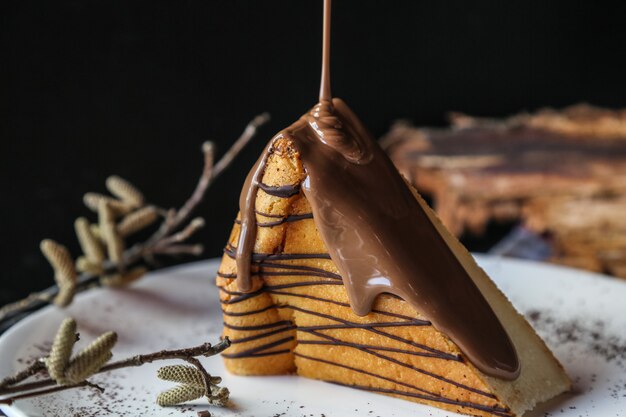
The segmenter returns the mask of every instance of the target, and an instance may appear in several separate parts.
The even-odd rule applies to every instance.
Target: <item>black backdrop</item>
[[[85,191],[102,190],[105,177],[114,172],[134,181],[155,204],[177,206],[192,190],[201,167],[200,143],[214,139],[222,152],[253,116],[263,111],[272,112],[273,120],[214,188],[201,210],[211,224],[200,236],[207,249],[205,257],[219,256],[236,211],[238,191],[247,171],[268,138],[314,104],[318,90],[321,32],[321,0],[209,1],[58,0],[37,2],[24,0],[0,2],[0,199],[0,304],[51,283],[51,272],[37,249],[39,240],[49,236],[77,250],[72,228],[73,218],[86,213],[80,198]],[[335,0],[332,61],[334,94],[344,98],[377,136],[384,133],[392,119],[408,118],[419,124],[441,125],[448,110],[497,116],[546,105],[562,106],[582,101],[613,107],[626,106],[625,18],[625,2],[617,9],[597,2],[551,1],[427,1]]]

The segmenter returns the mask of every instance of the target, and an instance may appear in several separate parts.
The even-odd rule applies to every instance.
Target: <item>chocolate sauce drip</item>
[[[251,272],[252,255],[254,248],[254,244],[256,237],[256,213],[255,206],[257,194],[261,180],[271,149],[271,142],[266,148],[250,172],[245,181],[240,198],[239,205],[246,208],[241,210],[241,215],[240,234],[235,256],[238,274],[238,286],[241,291],[252,291]]]
[[[342,100],[331,99],[329,78],[330,0],[325,0],[323,64],[320,103],[291,126],[278,134],[268,145],[246,180],[240,199],[241,224],[236,256],[239,289],[243,292],[251,291],[251,268],[256,231],[255,201],[266,163],[275,139],[289,139],[300,154],[307,176],[302,185],[302,190],[312,208],[315,223],[333,261],[341,273],[352,308],[357,315],[363,316],[370,312],[375,298],[382,293],[393,294],[405,300],[439,330],[451,338],[478,369],[492,376],[510,380],[518,377],[520,368],[515,348],[498,318],[463,266],[451,250],[392,163],[356,116]]]

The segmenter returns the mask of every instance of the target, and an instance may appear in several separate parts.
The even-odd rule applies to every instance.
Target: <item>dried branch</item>
[[[200,244],[190,245],[184,245],[173,245],[165,247],[156,247],[153,252],[154,254],[171,255],[192,255],[197,256],[201,255],[204,250],[204,246]]]
[[[26,368],[20,371],[13,375],[8,376],[0,381],[0,391],[4,388],[8,386],[14,385],[32,376],[37,374],[46,368],[44,362],[40,360],[35,360]]]
[[[180,209],[165,210],[151,206],[144,206],[146,200],[139,190],[127,181],[115,176],[107,178],[107,187],[116,198],[96,193],[87,193],[84,197],[84,202],[89,209],[99,213],[99,226],[82,219],[77,222],[77,233],[85,255],[75,262],[67,262],[70,256],[61,255],[65,258],[62,267],[54,264],[61,258],[48,258],[55,268],[57,281],[64,281],[23,299],[0,308],[0,333],[30,313],[53,302],[62,306],[69,305],[75,294],[91,288],[109,284],[118,285],[130,282],[143,274],[134,274],[134,279],[121,279],[117,276],[135,271],[134,266],[147,267],[156,255],[200,255],[203,250],[201,245],[181,244],[203,225],[203,221],[197,219],[185,226],[192,213],[202,201],[210,185],[229,165],[256,133],[259,127],[269,120],[269,115],[265,113],[254,118],[247,126],[241,135],[219,161],[214,166],[214,146],[210,143],[203,144],[204,168],[194,191]],[[123,238],[148,226],[155,220],[155,214],[164,218],[161,225],[145,242],[136,244],[124,250]],[[95,243],[106,248],[108,259],[101,260]],[[77,278],[75,268],[82,272]],[[65,279],[73,274],[73,279]]]
[[[89,387],[94,388],[101,392],[104,392],[104,388],[101,387],[88,381],[84,381],[75,384],[67,385],[60,385],[49,388],[17,395],[13,396],[9,398],[0,399],[0,404],[5,404],[10,405],[14,402],[18,400],[41,396],[50,394],[75,388],[84,387]]]
[[[157,352],[135,356],[122,360],[106,364],[92,374],[99,374],[113,371],[118,369],[141,366],[148,363],[159,361],[176,359],[186,361],[193,364],[197,367],[199,363],[195,358],[200,357],[209,357],[220,353],[230,346],[231,342],[227,337],[214,345],[206,343],[194,347],[172,350],[162,350]],[[16,381],[20,382],[24,380],[23,374],[28,373],[27,378],[40,372],[46,368],[39,367],[35,370],[21,371],[14,375],[6,378],[2,381],[3,385],[0,388],[0,397],[15,393],[32,392],[30,396],[41,395],[53,392],[84,386],[84,384],[76,384],[57,386],[51,391],[46,388],[53,387],[58,383],[51,378],[46,378],[38,381],[16,385]],[[10,396],[12,397],[0,398],[0,403],[9,404],[17,399],[26,398],[22,396]],[[202,369],[201,372],[208,374],[201,364]],[[10,382],[5,384],[5,380]]]
[[[213,172],[212,179],[216,178],[231,164],[234,159],[256,134],[259,127],[267,123],[270,119],[269,113],[264,113],[258,116],[257,116],[248,124],[240,137],[216,164]]]
[[[202,201],[210,184],[228,167],[239,153],[250,141],[256,134],[258,128],[270,120],[270,116],[267,112],[255,117],[247,126],[242,134],[231,147],[213,167],[214,155],[214,145],[210,142],[205,142],[202,147],[205,158],[204,169],[195,189],[191,196],[183,206],[168,219],[163,223],[161,228],[149,241],[155,242],[162,238],[172,231],[178,228],[190,215],[193,211]]]

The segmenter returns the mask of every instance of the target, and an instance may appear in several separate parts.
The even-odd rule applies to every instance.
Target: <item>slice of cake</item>
[[[228,370],[238,375],[269,375],[291,373],[393,396],[465,414],[485,416],[517,416],[570,388],[570,381],[551,352],[460,243],[443,226],[434,213],[400,175],[358,119],[341,100],[325,100],[271,140],[243,186],[240,203],[241,212],[234,225],[217,277],[223,311],[225,334],[233,344],[223,355]]]

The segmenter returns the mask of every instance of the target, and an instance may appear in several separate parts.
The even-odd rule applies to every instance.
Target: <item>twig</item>
[[[232,161],[238,154],[249,142],[256,134],[258,128],[268,122],[270,119],[269,113],[264,113],[258,116],[257,116],[248,124],[240,137],[216,164],[213,170],[212,179],[216,178],[230,165]]]
[[[9,386],[14,385],[36,374],[45,369],[45,366],[42,360],[37,360],[32,362],[28,367],[21,371],[20,371],[13,375],[5,378],[0,381],[0,390],[5,387]]]
[[[184,360],[193,365],[197,369],[201,372],[204,388],[207,395],[210,395],[211,391],[211,385],[210,383],[211,377],[206,370],[202,365],[195,357],[189,357],[184,359]]]
[[[39,390],[17,395],[4,399],[0,399],[0,404],[6,404],[10,405],[14,402],[18,400],[35,397],[51,394],[57,392],[80,387],[90,387],[98,390],[103,393],[105,389],[96,384],[92,383],[88,381],[83,381],[75,384],[67,385],[61,385]]]
[[[158,247],[152,252],[156,254],[177,255],[198,255],[202,254],[203,250],[203,245],[199,244],[191,245],[173,245],[165,247]]]
[[[202,174],[192,195],[170,220],[163,223],[162,227],[149,241],[155,241],[160,239],[166,235],[171,231],[177,229],[190,215],[197,206],[201,203],[210,184],[230,165],[232,161],[239,153],[250,141],[255,135],[259,127],[269,121],[270,117],[268,113],[263,113],[252,120],[246,127],[241,135],[217,163],[213,167],[213,145],[209,142],[205,142],[202,148],[205,158],[205,164]]]
[[[159,243],[155,245],[155,248],[165,247],[175,243],[183,242],[189,238],[197,231],[205,225],[204,219],[200,218],[196,218],[189,223],[184,229],[180,231],[162,239]]]
[[[164,360],[178,359],[188,361],[189,358],[202,357],[209,357],[220,353],[231,345],[230,340],[226,337],[218,343],[214,345],[207,343],[190,348],[186,348],[174,350],[164,350],[150,354],[138,355],[122,360],[110,363],[99,369],[95,374],[107,372],[123,368],[140,366],[147,363]],[[0,389],[0,396],[20,392],[25,392],[53,386],[57,383],[53,380],[48,378],[42,380],[4,388]],[[15,396],[4,399],[0,399],[0,403],[4,403],[15,400]],[[73,388],[76,386],[68,385],[59,388]]]

